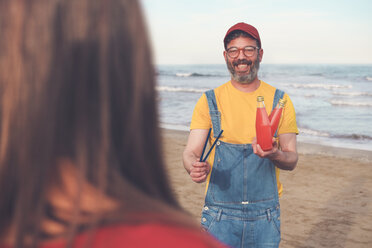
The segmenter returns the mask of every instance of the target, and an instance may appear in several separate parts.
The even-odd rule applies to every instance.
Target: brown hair
[[[48,207],[46,194],[48,187],[61,181],[57,166],[59,158],[68,158],[72,160],[83,180],[87,181],[109,196],[119,201],[128,203],[126,208],[135,212],[139,195],[178,209],[178,205],[171,191],[163,168],[154,85],[154,72],[145,25],[138,2],[134,0],[62,0],[0,0],[0,212],[0,236],[4,234],[11,224],[15,226],[17,246],[22,246],[26,236],[40,237],[41,228],[38,221],[46,215]],[[151,210],[152,206],[142,206],[142,211]],[[133,202],[127,200],[133,194]]]

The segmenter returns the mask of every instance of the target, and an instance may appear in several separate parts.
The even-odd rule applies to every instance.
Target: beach
[[[372,247],[372,151],[357,150],[303,143],[298,143],[299,161],[294,171],[281,171],[280,180],[284,186],[283,194],[280,199],[281,209],[281,248],[294,247],[306,248],[311,247],[348,247],[352,248],[365,247]],[[166,129],[162,129],[163,149],[168,174],[173,189],[182,207],[194,217],[196,221],[200,221],[201,210],[203,205],[205,189],[205,183],[199,184],[193,182],[183,167],[182,160],[182,153],[187,142],[188,132]]]

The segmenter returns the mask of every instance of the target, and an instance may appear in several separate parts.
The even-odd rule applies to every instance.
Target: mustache
[[[253,63],[252,61],[245,59],[238,59],[237,61],[233,62],[233,65],[236,66],[240,64],[247,64],[249,66]]]

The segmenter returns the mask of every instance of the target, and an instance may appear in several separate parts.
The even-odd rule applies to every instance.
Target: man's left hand
[[[257,155],[262,158],[265,158],[274,159],[274,158],[279,151],[278,146],[278,144],[275,138],[272,139],[272,149],[267,151],[263,151],[259,144],[257,144],[257,141],[256,136],[253,140],[252,144],[253,152]]]
[[[272,140],[273,148],[268,151],[263,151],[259,144],[257,144],[256,136],[253,140],[252,143],[253,152],[261,158],[267,158],[271,160],[275,165],[277,167],[284,170],[292,170],[296,167],[298,159],[297,151],[296,138],[296,133],[286,133],[279,135],[280,149],[278,147],[278,143],[274,137]]]

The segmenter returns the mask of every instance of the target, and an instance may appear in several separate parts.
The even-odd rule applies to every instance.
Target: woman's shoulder
[[[144,223],[140,224],[117,224],[99,228],[93,233],[88,232],[80,235],[75,239],[73,248],[86,247],[99,248],[108,247],[112,248],[123,247],[175,247],[179,248],[188,247],[198,248],[213,247],[225,247],[206,232],[198,229],[160,223]],[[57,248],[64,247],[65,244],[61,243],[58,244],[50,242],[49,244],[45,244],[40,248]]]
[[[103,241],[102,245],[107,244],[107,241],[114,240],[117,242],[112,246],[125,243],[134,247],[211,247],[223,247],[211,236],[206,232],[198,229],[194,229],[173,225],[154,223],[146,223],[148,224],[134,225],[129,226],[127,225],[122,225],[101,229],[102,234],[98,234],[99,241]]]

